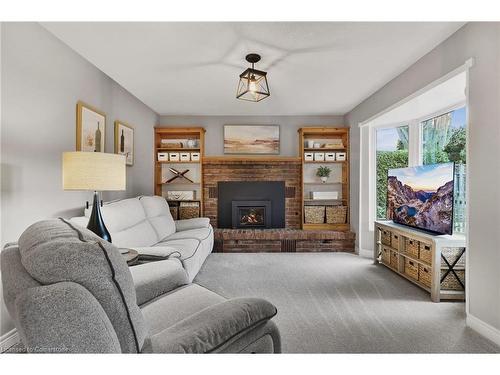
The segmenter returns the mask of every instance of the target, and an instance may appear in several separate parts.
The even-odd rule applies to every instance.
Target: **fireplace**
[[[246,228],[250,229],[285,228],[285,185],[284,181],[222,181],[218,183],[218,197],[217,201],[218,217],[218,228]]]
[[[232,228],[271,228],[272,224],[272,220],[271,201],[251,201],[245,200],[243,201],[232,201]]]

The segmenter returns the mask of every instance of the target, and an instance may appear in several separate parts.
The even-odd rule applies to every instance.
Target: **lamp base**
[[[104,223],[101,213],[100,208],[100,204],[99,193],[96,191],[94,191],[94,194],[92,211],[87,228],[103,239],[111,243],[111,236]]]

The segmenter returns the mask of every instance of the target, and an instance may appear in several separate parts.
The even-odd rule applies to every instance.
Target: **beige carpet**
[[[499,353],[500,348],[465,327],[464,303],[456,302],[431,303],[429,294],[382,266],[374,266],[371,260],[346,253],[285,253],[225,254],[215,253],[210,256],[194,281],[227,297],[256,296],[268,299],[278,307],[278,315],[274,318],[281,331],[284,352],[293,353],[371,353],[375,352],[430,353]]]

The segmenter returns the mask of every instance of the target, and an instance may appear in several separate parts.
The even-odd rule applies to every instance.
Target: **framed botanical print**
[[[280,154],[280,129],[279,125],[224,125],[224,154]]]
[[[123,122],[119,121],[115,121],[114,126],[115,142],[114,151],[116,154],[120,154],[125,156],[126,160],[126,165],[130,165],[130,166],[134,164],[134,131],[133,127]]]
[[[76,151],[93,152],[105,152],[105,140],[106,114],[80,101],[77,104],[77,118]]]

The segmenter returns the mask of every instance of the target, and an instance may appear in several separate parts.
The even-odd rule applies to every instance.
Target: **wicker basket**
[[[391,241],[391,247],[399,250],[399,238],[400,238],[399,234],[393,233],[392,232]]]
[[[197,203],[193,204],[182,204],[182,202],[179,208],[179,219],[182,220],[187,219],[196,218],[200,217],[200,208],[198,204]]]
[[[343,224],[347,222],[347,206],[344,206],[338,205],[336,206],[327,206],[326,209],[326,222],[329,224]]]
[[[425,244],[426,243],[422,243],[420,244],[419,255],[419,259],[427,263],[431,264],[432,262],[432,249],[431,245]]]
[[[390,251],[390,266],[393,268],[397,270],[398,268],[398,253],[394,251]]]
[[[454,274],[450,271],[445,278],[441,283],[441,289],[444,290],[454,290],[463,291],[464,289],[457,279]],[[460,280],[465,287],[465,270],[454,270]],[[441,272],[441,278],[443,277],[447,270],[442,269]]]
[[[169,209],[172,216],[174,220],[178,220],[178,211],[179,211],[177,206],[170,206]]]
[[[425,266],[421,264],[419,264],[419,276],[418,278],[419,282],[429,288],[431,287],[432,279],[432,275],[431,268]]]
[[[418,258],[419,256],[419,241],[408,238],[407,237],[405,241],[406,245],[406,253],[411,256],[415,258]]]
[[[463,267],[465,267],[465,251],[461,256],[460,255],[464,249],[465,248],[455,247],[452,247],[448,248],[442,248],[441,253],[443,257],[447,260],[450,265],[454,263],[457,258],[460,256],[460,257],[460,258],[456,264],[456,266]],[[442,267],[447,267],[446,262],[442,259],[441,258],[441,263]]]
[[[381,243],[388,246],[391,246],[391,232],[387,230],[383,229],[381,229]]]
[[[305,206],[304,209],[305,219],[305,223],[308,224],[323,224],[325,221],[325,206]]]
[[[411,278],[411,279],[418,280],[418,266],[415,261],[405,258],[405,263],[404,272],[407,276]]]
[[[390,249],[384,246],[382,246],[381,255],[381,259],[383,264],[390,265],[391,255]]]

